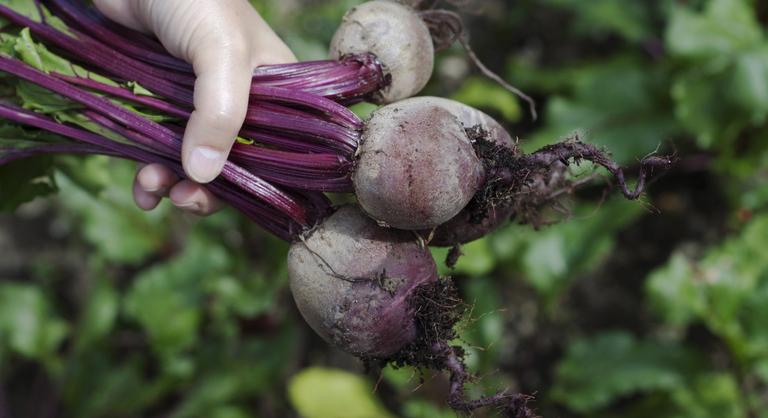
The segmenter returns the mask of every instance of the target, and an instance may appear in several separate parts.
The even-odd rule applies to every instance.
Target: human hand
[[[182,149],[182,163],[189,180],[181,180],[169,169],[157,163],[140,167],[134,183],[133,192],[137,205],[144,210],[154,209],[163,197],[169,197],[176,206],[196,214],[205,215],[215,212],[220,206],[218,200],[202,185],[215,179],[221,171],[246,115],[252,72],[259,65],[295,62],[294,55],[246,0],[94,0],[96,7],[109,18],[132,29],[154,34],[171,54],[190,63],[197,77],[194,92],[194,108],[185,130]]]

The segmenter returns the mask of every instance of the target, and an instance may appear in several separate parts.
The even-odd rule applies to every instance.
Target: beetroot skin
[[[470,202],[482,185],[485,177],[482,164],[476,153],[463,125],[450,111],[428,98],[411,98],[376,110],[366,125],[359,148],[353,180],[356,195],[363,211],[383,225],[403,230],[417,230],[437,227],[454,217]]]
[[[428,250],[418,244],[413,234],[380,227],[355,206],[344,206],[302,240],[292,245],[288,257],[288,265],[291,290],[300,311],[312,328],[327,341],[355,355],[370,358],[388,358],[415,340],[417,336],[413,301],[413,297],[418,287],[438,280],[436,265]]]
[[[379,98],[382,103],[390,103],[415,95],[426,85],[432,75],[434,63],[434,48],[430,30],[414,9],[398,2],[389,0],[375,0],[366,2],[351,9],[345,16],[331,43],[331,56],[338,59],[351,54],[372,53],[378,58],[391,82],[381,93]]]
[[[430,245],[450,247],[459,244],[464,244],[479,239],[507,222],[514,215],[514,205],[510,202],[505,202],[495,206],[484,208],[483,213],[478,214],[472,204],[465,208],[457,215],[431,232]],[[439,105],[450,111],[462,124],[466,128],[479,128],[488,142],[505,148],[512,152],[516,152],[516,145],[510,135],[495,119],[481,111],[456,101],[437,97],[428,97],[434,104]]]
[[[506,417],[532,418],[536,415],[526,405],[530,397],[503,392],[473,400],[466,400],[464,386],[470,377],[463,362],[463,349],[448,344],[457,337],[454,327],[463,313],[464,306],[450,280],[438,278],[435,264],[428,249],[412,233],[380,227],[356,206],[344,206],[291,246],[288,257],[289,284],[298,308],[311,327],[329,343],[362,359],[370,366],[382,366],[389,363],[399,366],[425,367],[450,372],[449,405],[458,412],[467,413],[481,407],[497,407]]]

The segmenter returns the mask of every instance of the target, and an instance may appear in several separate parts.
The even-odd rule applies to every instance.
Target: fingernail
[[[204,146],[200,146],[193,149],[191,153],[189,163],[187,168],[188,174],[193,180],[199,183],[208,183],[217,177],[223,167],[225,158],[223,153],[213,148]]]
[[[177,207],[183,210],[195,213],[197,213],[201,212],[202,208],[202,207],[199,203],[195,202],[189,202],[191,203],[180,204],[176,204]]]
[[[163,187],[160,177],[153,171],[147,170],[143,170],[139,172],[139,183],[143,190],[152,193],[159,192]]]

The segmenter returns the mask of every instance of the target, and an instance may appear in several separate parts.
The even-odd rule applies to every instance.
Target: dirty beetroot
[[[528,396],[503,393],[468,401],[463,389],[470,376],[463,362],[464,350],[449,343],[456,338],[455,325],[463,317],[464,305],[450,278],[438,278],[435,264],[428,250],[413,238],[409,232],[381,228],[355,206],[344,206],[316,229],[292,245],[288,257],[290,286],[299,310],[312,328],[328,342],[358,357],[370,366],[383,366],[389,364],[399,367],[411,366],[445,371],[450,374],[449,405],[455,410],[465,412],[488,406],[498,407],[509,417],[532,417],[536,415],[527,406]]]

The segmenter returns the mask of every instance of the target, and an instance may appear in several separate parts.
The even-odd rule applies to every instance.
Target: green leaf
[[[99,341],[108,335],[112,330],[115,324],[119,310],[119,296],[115,290],[105,278],[97,281],[96,286],[90,293],[81,314],[77,330],[77,347],[81,350],[85,349],[92,344]]]
[[[495,369],[500,361],[499,354],[503,349],[505,334],[504,301],[501,294],[504,284],[492,277],[480,277],[461,284],[465,294],[464,298],[471,307],[471,317],[467,318],[468,326],[462,327],[461,340],[465,342],[468,355],[466,359],[467,365],[474,370],[486,371]],[[493,380],[492,376],[486,377]]]
[[[109,78],[87,70],[58,55],[53,53],[47,49],[45,45],[35,42],[28,27],[20,31],[18,36],[15,41],[14,48],[19,59],[39,70],[48,73],[56,73],[68,76],[76,76],[90,79],[113,86],[119,86]]]
[[[300,348],[300,344],[296,327],[285,326],[278,333],[267,338],[260,336],[250,338],[240,335],[224,341],[209,338],[196,352],[196,362],[198,369],[194,382],[185,389],[185,397],[175,408],[169,418],[193,418],[210,416],[223,407],[251,404],[259,396],[275,398],[282,395],[288,371],[286,365],[294,361]]]
[[[725,373],[702,373],[693,380],[689,385],[672,390],[671,397],[676,405],[679,412],[672,416],[676,418],[744,418],[748,416],[739,382],[732,375]]]
[[[736,59],[735,67],[733,72],[731,85],[729,89],[731,100],[745,112],[751,116],[750,122],[755,125],[764,124],[768,115],[768,45],[742,54]]]
[[[675,101],[675,115],[680,122],[687,130],[695,135],[699,145],[705,148],[727,148],[738,136],[740,132],[744,127],[744,113],[738,109],[730,102],[722,100],[730,96],[725,90],[731,82],[726,70],[720,68],[710,69],[704,67],[693,68],[677,77],[671,89],[672,95]]]
[[[574,411],[583,414],[591,414],[607,406],[620,398],[638,393],[675,390],[685,384],[684,369],[690,362],[691,356],[678,346],[650,342],[638,341],[631,335],[623,332],[603,333],[590,340],[578,340],[570,345],[564,358],[558,366],[555,385],[552,390],[552,397]]]
[[[628,2],[624,0],[592,0],[587,2],[579,0],[547,0],[546,3],[569,9],[576,14],[576,33],[584,35],[617,33],[629,41],[638,42],[645,40],[653,33],[648,5],[644,2]]]
[[[490,273],[496,267],[497,261],[495,256],[486,239],[481,239],[461,246],[461,251],[462,255],[458,260],[457,264],[453,268],[449,268],[442,262],[437,263],[440,275],[463,274],[471,276],[479,276]],[[434,258],[439,261],[445,260],[450,250],[447,248],[431,248],[432,253]]]
[[[0,283],[0,339],[0,343],[5,343],[9,348],[17,353],[32,359],[47,361],[54,355],[68,333],[67,323],[56,316],[53,312],[48,300],[39,288],[32,285],[9,283]]]
[[[99,197],[101,192],[110,187],[113,187],[114,173],[112,172],[115,161],[105,157],[86,157],[70,155],[57,155],[54,162],[56,170],[62,173],[78,187],[88,193],[95,198]]]
[[[291,402],[293,406],[303,418],[391,418],[394,416],[384,409],[380,402],[373,394],[373,386],[365,379],[358,375],[336,369],[309,368],[294,376],[289,383],[288,391]]]
[[[70,111],[82,108],[82,106],[34,84],[26,82],[16,82],[17,95],[24,107],[44,113],[51,114],[60,121],[73,123],[98,134],[120,141],[123,139],[78,114],[74,114]],[[54,73],[91,79],[112,86],[120,86],[116,82],[97,73],[89,71],[49,51],[43,44],[35,43],[28,28],[24,28],[15,39],[14,46],[15,55],[24,62],[44,72]],[[176,120],[177,118],[134,104],[126,100],[111,98],[113,102],[127,109],[156,122],[162,122]],[[136,94],[152,96],[154,95],[136,82],[130,81],[125,85]],[[6,34],[6,41],[13,38]]]
[[[99,174],[110,178],[111,186],[105,189],[96,197],[79,187],[74,181],[59,173],[55,176],[61,190],[59,200],[67,211],[81,221],[85,237],[94,249],[94,253],[102,256],[108,260],[129,265],[136,265],[166,244],[168,227],[167,216],[170,207],[164,205],[149,214],[136,207],[131,194],[134,171],[134,164],[124,161],[110,160],[105,157],[88,157],[108,161],[106,165],[94,163],[97,173],[99,164],[109,171]],[[84,170],[90,164],[83,163]]]
[[[35,2],[27,0],[3,0],[2,4],[7,7],[10,8],[18,13],[31,19],[37,22],[41,22],[40,16],[40,12],[36,6]],[[4,19],[1,19],[2,22],[8,22]]]
[[[2,0],[3,5],[32,20],[39,23],[43,21],[41,17],[41,12],[46,24],[66,33],[70,33],[68,28],[59,17],[52,15],[48,9],[38,2],[27,0]],[[10,23],[0,17],[0,23]]]
[[[206,293],[211,297],[210,308],[213,315],[221,319],[239,316],[252,318],[271,309],[275,302],[275,298],[280,291],[284,289],[285,282],[275,277],[268,277],[259,273],[253,273],[246,277],[235,277],[224,275],[211,276],[204,284]]]
[[[548,100],[546,110],[546,127],[520,142],[526,151],[531,152],[543,146],[566,138],[578,133],[584,140],[605,147],[619,163],[631,163],[656,149],[681,129],[668,111],[669,105],[667,77],[661,68],[648,70],[634,57],[620,57],[597,65],[583,67],[576,70],[564,69],[572,94],[555,94]]]
[[[512,93],[502,88],[497,84],[490,81],[484,78],[472,77],[467,79],[458,91],[452,95],[452,99],[473,107],[493,113],[500,114],[505,120],[510,122],[519,121],[522,115],[522,111],[518,102],[519,99]]]
[[[753,5],[748,0],[710,0],[704,12],[698,14],[683,6],[674,7],[665,38],[670,53],[684,58],[725,58],[735,53],[755,46],[763,40],[763,34],[755,14]]]
[[[434,404],[427,401],[419,400],[410,400],[404,404],[404,413],[406,418],[456,418],[456,412],[444,408],[440,408]]]
[[[369,118],[374,111],[379,108],[379,106],[371,103],[362,102],[354,105],[350,106],[350,110],[352,110],[359,118],[364,119]]]
[[[526,279],[540,293],[548,298],[554,298],[567,287],[576,275],[587,272],[596,267],[610,252],[614,244],[616,231],[638,218],[643,212],[642,206],[636,202],[631,202],[617,198],[600,207],[597,211],[586,216],[578,216],[537,231],[527,226],[510,226],[491,236],[492,247],[499,253],[499,258],[514,262],[519,266]],[[579,214],[585,209],[574,211]]]
[[[31,201],[35,198],[48,195],[57,191],[57,185],[52,176],[53,172],[51,168],[52,160],[48,155],[14,162],[0,167],[0,211],[12,211],[22,204]]]
[[[659,269],[650,276],[647,287],[653,305],[667,322],[679,327],[695,322],[702,322],[714,333],[727,341],[737,360],[748,363],[768,356],[768,275],[768,246],[765,238],[768,234],[768,216],[763,215],[754,219],[740,234],[725,241],[722,245],[713,248],[702,258],[691,257],[682,252],[677,252],[666,266]]]
[[[30,201],[37,197],[51,194],[57,190],[57,186],[52,176],[53,172],[52,167],[54,159],[49,156],[39,156],[18,161],[0,166],[0,211],[13,211],[20,205]],[[3,123],[0,127],[0,159],[5,153],[26,148],[40,146],[54,142],[61,142],[65,140],[55,135],[35,130],[24,129],[15,125]]]
[[[203,237],[189,237],[183,252],[173,259],[143,272],[135,278],[134,283],[126,296],[124,308],[127,315],[140,324],[147,333],[156,352],[164,358],[169,359],[195,344],[198,338],[198,330],[202,317],[201,305],[205,299],[204,287],[207,279],[221,275],[230,267],[230,259],[223,248],[208,241]]]
[[[114,358],[115,353],[95,346],[70,358],[65,378],[66,384],[60,388],[65,408],[71,415],[83,418],[93,418],[109,416],[143,416],[142,412],[159,401],[160,397],[168,393],[169,381],[164,379],[146,379],[144,370],[148,367],[147,362],[143,360],[140,351],[125,352],[120,358]]]

